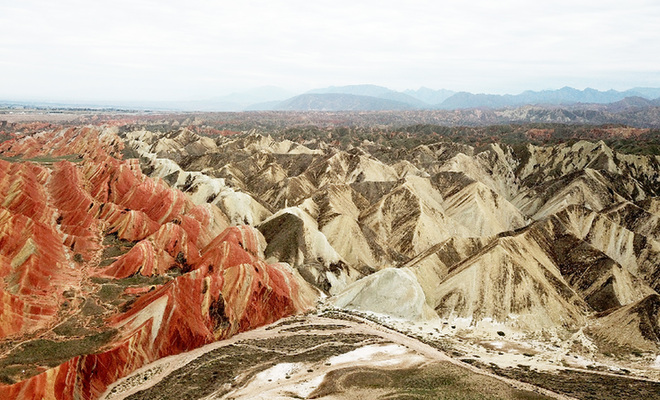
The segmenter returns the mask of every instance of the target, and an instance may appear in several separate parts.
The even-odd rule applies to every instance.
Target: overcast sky
[[[235,1],[189,0],[184,1],[0,0],[0,99],[133,100],[176,100],[203,99],[266,85],[301,91],[320,87],[367,83],[381,85],[397,90],[422,87],[492,93],[518,93],[526,89],[554,89],[566,86],[622,90],[637,86],[660,87],[660,4],[657,0],[597,1],[564,0],[546,1],[491,0],[451,1],[369,1],[351,0]]]

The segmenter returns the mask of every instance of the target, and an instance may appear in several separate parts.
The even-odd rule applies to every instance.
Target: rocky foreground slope
[[[658,380],[660,364],[660,157],[619,154],[600,142],[579,142],[548,147],[493,144],[479,148],[447,141],[405,149],[364,141],[360,147],[341,148],[318,139],[300,143],[260,135],[208,138],[186,129],[156,133],[135,128],[119,134],[115,128],[49,129],[32,135],[18,135],[0,145],[0,256],[3,309],[0,319],[2,346],[0,395],[38,398],[58,392],[58,398],[97,398],[114,382],[156,359],[192,349],[312,308],[319,297],[327,307],[355,312],[404,331],[412,327],[447,342],[459,355],[475,354],[498,365],[526,365],[530,359],[543,368],[603,368]],[[255,374],[246,376],[240,385],[254,385]],[[321,379],[309,395],[322,389]]]

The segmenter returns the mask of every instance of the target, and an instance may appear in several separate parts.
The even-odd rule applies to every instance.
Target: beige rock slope
[[[590,334],[606,349],[612,348],[628,351],[632,350],[656,352],[660,351],[660,296],[652,294],[634,303],[617,309],[616,309],[596,319],[589,329]]]
[[[369,181],[381,182],[390,181],[395,181],[399,178],[395,169],[381,162],[367,154],[362,150],[355,148],[349,152],[339,151],[329,157],[309,166],[305,174],[315,186],[319,188],[331,183],[339,183],[350,184],[354,182]]]
[[[449,318],[471,318],[477,321],[486,317],[525,331],[547,328],[576,328],[586,323],[585,317],[591,313],[629,304],[655,292],[644,280],[589,243],[584,221],[567,212],[560,216],[554,216],[538,222],[519,232],[489,239],[452,239],[428,250],[408,263],[422,285],[431,304],[441,316]],[[582,233],[577,228],[570,223],[582,227]]]
[[[265,136],[254,133],[251,133],[243,137],[237,139],[224,142],[219,146],[225,151],[245,151],[249,153],[260,152],[265,152],[275,154],[321,154],[321,150],[313,150],[308,148],[303,145],[287,140],[275,140],[270,135]]]
[[[170,158],[178,161],[187,156],[196,155],[200,155],[210,153],[217,151],[217,145],[213,139],[206,137],[201,137],[186,129],[168,134],[162,137],[151,146],[151,151],[161,158]]]
[[[472,180],[463,173],[440,173],[433,177],[434,186],[440,190],[445,198],[444,204],[447,216],[458,222],[468,230],[471,236],[490,236],[495,234],[520,228],[526,225],[526,219],[518,209],[511,203],[481,182]]]
[[[478,253],[455,266],[437,288],[435,297],[439,299],[435,307],[439,315],[446,318],[455,317],[471,319],[476,322],[488,318],[505,323],[524,331],[535,331],[546,328],[575,328],[584,324],[584,317],[587,306],[575,291],[563,280],[560,272],[547,254],[537,243],[522,236],[496,239]]]
[[[614,204],[625,201],[624,197],[612,190],[613,185],[599,172],[591,169],[585,169],[568,174],[525,191],[513,199],[513,203],[525,214],[532,216],[537,219],[553,214],[571,205],[581,205],[595,211],[599,211]]]
[[[513,157],[510,150],[505,153],[499,145],[491,145],[488,150],[478,153],[473,156],[468,155],[469,153],[460,152],[451,158],[437,167],[438,172],[460,172],[472,180],[479,181],[506,199],[511,199],[517,194],[520,189],[520,179],[513,173],[518,163]]]
[[[428,179],[412,176],[404,178],[402,183],[385,195],[376,203],[362,213],[359,220],[374,233],[377,242],[389,251],[393,251],[405,257],[410,258],[424,250],[453,236],[468,236],[468,230],[448,217],[442,203],[443,199],[439,192],[431,185]]]
[[[317,222],[304,211],[297,207],[291,207],[279,211],[259,225],[258,229],[262,232],[268,243],[265,252],[266,258],[289,263],[296,268],[307,281],[326,291],[334,294],[361,276],[355,269],[347,265],[341,257],[329,243],[324,234],[318,230]]]
[[[427,300],[429,304],[434,305],[438,304],[441,293],[437,293],[437,288],[449,274],[449,269],[455,265],[477,253],[488,244],[491,238],[463,238],[453,237],[445,241],[435,245],[422,252],[403,265],[409,268],[416,276],[426,295]]]
[[[303,205],[308,208],[318,222],[321,232],[327,237],[329,242],[348,264],[360,269],[369,268],[374,268],[383,263],[382,259],[377,257],[362,229],[359,220],[360,210],[366,208],[369,204],[367,200],[348,185],[330,185],[324,190],[318,192]]]
[[[609,309],[634,302],[654,292],[651,288],[625,268],[600,251],[572,235],[557,235],[552,247],[552,252],[563,277],[595,311],[604,311]]]
[[[608,218],[617,224],[625,227],[629,230],[657,241],[660,240],[660,215],[652,211],[648,211],[643,208],[645,202],[640,202],[639,205],[626,201],[617,204],[603,211]]]
[[[629,230],[622,226],[615,223],[604,215],[578,206],[568,208],[557,214],[557,218],[562,221],[571,233],[607,255],[640,279],[657,291],[660,287],[660,273],[659,269],[660,243]]]
[[[243,224],[258,224],[273,213],[271,212],[247,193],[237,191],[226,185],[223,178],[214,178],[200,172],[192,172],[184,171],[171,160],[155,158],[151,164],[153,169],[150,176],[161,178],[169,182],[172,186],[190,194],[194,202],[200,204],[209,203],[217,205],[230,219],[232,224],[236,225]]]
[[[601,311],[636,301],[654,292],[643,279],[632,273],[627,266],[621,264],[604,251],[605,246],[598,246],[602,242],[585,233],[584,224],[579,231],[574,228],[579,224],[579,217],[590,214],[579,214],[588,211],[583,208],[572,207],[557,215],[538,222],[531,226],[526,234],[533,238],[543,246],[561,272],[564,278],[594,310]],[[586,219],[582,218],[583,224]]]

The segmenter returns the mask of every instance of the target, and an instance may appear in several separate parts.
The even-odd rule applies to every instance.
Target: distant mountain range
[[[601,91],[589,88],[581,91],[570,87],[565,87],[557,90],[527,91],[517,95],[474,94],[466,92],[456,93],[439,104],[436,108],[448,109],[481,108],[479,107],[498,108],[526,105],[570,105],[579,103],[592,104],[610,104],[631,97],[638,97],[643,99],[652,100],[660,97],[660,89],[653,89],[647,88],[633,89],[621,92],[613,90]]]
[[[113,107],[164,110],[197,111],[357,111],[400,110],[420,110],[429,109],[450,110],[483,108],[498,109],[528,105],[551,106],[570,106],[584,104],[618,104],[627,108],[660,106],[660,88],[650,88],[640,87],[622,91],[610,90],[604,91],[588,88],[581,90],[569,87],[564,87],[556,90],[526,91],[516,95],[480,94],[465,92],[455,92],[444,89],[435,90],[423,87],[416,90],[395,91],[385,87],[374,85],[348,85],[315,89],[298,95],[280,88],[269,86],[203,100],[187,101],[137,102],[101,102],[80,104],[62,103],[12,102],[0,102],[0,104],[19,104],[61,107]]]
[[[280,101],[271,101],[247,107],[251,110],[324,111],[353,111],[435,109],[445,109],[498,108],[517,107],[525,105],[562,106],[582,104],[610,104],[621,102],[624,107],[647,107],[660,105],[660,88],[636,88],[624,91],[609,90],[601,91],[589,88],[582,90],[566,87],[556,90],[526,91],[517,95],[476,94],[465,92],[455,92],[443,89],[437,90],[425,88],[400,92],[376,85],[351,85],[346,86],[317,89]]]
[[[361,110],[443,109],[496,108],[516,107],[524,105],[564,105],[587,104],[609,104],[619,102],[625,99],[636,99],[627,102],[642,107],[660,105],[660,88],[637,88],[624,91],[600,91],[589,88],[582,90],[566,87],[557,90],[527,91],[517,95],[476,94],[465,92],[454,92],[446,90],[433,90],[424,88],[414,91],[397,92],[383,87],[371,85],[353,85],[355,86],[331,87],[324,89],[317,89],[284,101],[273,108],[280,110],[326,110],[330,111],[347,110]]]

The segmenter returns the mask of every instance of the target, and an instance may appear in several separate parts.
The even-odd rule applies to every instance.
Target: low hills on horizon
[[[645,107],[660,106],[660,88],[635,88],[624,91],[609,90],[604,91],[588,88],[580,90],[569,87],[553,90],[534,91],[528,90],[516,95],[480,94],[465,92],[456,92],[444,89],[435,90],[422,87],[416,90],[395,91],[382,86],[370,85],[349,85],[311,90],[307,92],[278,102],[272,101],[248,106],[245,110],[326,111],[339,111],[346,110],[355,111],[437,109],[442,110],[481,108],[498,108],[517,107],[527,105],[564,106],[582,104],[611,104],[624,101],[637,107]]]
[[[622,107],[646,108],[660,106],[660,88],[638,87],[623,91],[612,90],[602,91],[590,88],[581,90],[566,86],[560,89],[536,91],[528,90],[518,94],[495,94],[460,92],[443,89],[435,90],[424,87],[414,90],[397,91],[381,86],[365,84],[363,85],[333,86],[310,90],[301,94],[297,94],[275,86],[267,86],[204,100],[186,101],[146,101],[70,103],[22,102],[0,101],[0,105],[19,105],[57,107],[116,107],[144,109],[188,111],[389,111],[412,110],[450,110],[486,108],[497,109],[530,105],[546,106],[611,105],[615,108]]]

